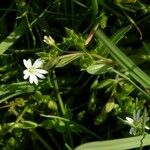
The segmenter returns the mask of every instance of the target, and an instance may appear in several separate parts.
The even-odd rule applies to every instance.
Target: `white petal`
[[[33,66],[34,68],[38,68],[42,66],[43,62],[41,59],[37,59],[34,63]]]
[[[131,134],[136,135],[136,130],[133,128],[131,128],[129,132]]]
[[[44,36],[44,40],[47,40],[49,38],[46,36]]]
[[[27,79],[30,75],[30,71],[29,73],[28,69],[27,69],[23,71],[24,77],[22,78]]]
[[[38,84],[38,80],[36,76],[34,74],[33,77],[34,76],[33,81],[37,86]]]
[[[33,74],[31,74],[29,78],[29,82],[32,84],[33,84],[34,78],[38,78]]]
[[[28,63],[26,59],[23,59],[23,62],[26,68],[28,68]]]
[[[31,59],[28,59],[28,68],[32,67],[32,64]]]
[[[145,126],[145,129],[149,130],[150,128],[147,126]]]
[[[126,119],[128,122],[128,123],[132,125],[134,121],[132,118],[128,117],[126,117]]]
[[[31,73],[27,70],[29,69],[27,69],[23,71],[23,74],[29,74]]]
[[[49,72],[43,69],[36,69],[36,73],[37,72],[41,74],[47,74]]]
[[[38,80],[36,76],[34,75],[36,74],[31,74],[29,80],[29,81],[32,85],[33,81],[37,86],[38,84]]]
[[[24,59],[23,58],[23,62],[26,68],[30,68],[32,65],[31,59],[26,60]]]
[[[26,79],[31,75],[29,74],[25,74],[23,78]]]
[[[46,77],[40,73],[36,72],[35,71],[35,75],[40,78],[43,79]]]

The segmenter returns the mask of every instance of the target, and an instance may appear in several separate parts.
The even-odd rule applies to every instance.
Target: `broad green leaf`
[[[110,66],[109,66],[105,64],[96,64],[89,66],[86,70],[89,74],[93,74],[98,75],[104,73],[108,71],[109,68],[110,70]]]
[[[133,78],[134,79],[138,82],[145,88],[150,88],[150,77],[137,66],[132,60],[128,57],[117,47],[111,42],[101,30],[100,30],[96,32],[96,36],[98,40],[103,42],[106,47],[108,48],[110,53],[114,58],[122,67],[126,69],[126,70]]]
[[[143,136],[132,137],[128,138],[117,139],[113,140],[101,141],[92,142],[81,145],[74,149],[77,150],[125,150],[130,149],[137,148],[141,146],[141,142],[142,142],[142,146],[150,145],[150,136],[148,133],[147,136],[146,134],[144,138],[142,141]]]

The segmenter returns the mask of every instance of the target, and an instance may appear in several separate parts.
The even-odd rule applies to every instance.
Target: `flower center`
[[[36,69],[33,67],[31,67],[28,69],[31,74],[34,74]]]

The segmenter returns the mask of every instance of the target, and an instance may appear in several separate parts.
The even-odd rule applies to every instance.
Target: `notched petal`
[[[41,74],[47,74],[49,72],[43,69],[36,69],[36,73],[37,72]]]
[[[23,78],[26,79],[29,77],[29,74],[25,74]]]
[[[37,72],[35,74],[38,78],[43,79],[46,77],[44,75]]]
[[[126,117],[126,119],[128,122],[128,123],[132,125],[134,121],[132,118],[128,117]]]
[[[36,76],[33,78],[33,82],[37,85],[38,85],[38,80]]]
[[[38,59],[34,62],[33,67],[38,68],[42,66],[43,65],[43,61],[40,59]]]
[[[31,74],[29,78],[29,82],[32,84],[33,84],[34,78],[33,74]]]
[[[31,59],[28,59],[27,64],[27,68],[33,67],[32,66],[32,64]]]
[[[28,67],[28,63],[26,59],[23,59],[23,64],[24,64],[27,69]]]
[[[23,74],[30,74],[28,70],[29,69],[27,69],[23,71]]]

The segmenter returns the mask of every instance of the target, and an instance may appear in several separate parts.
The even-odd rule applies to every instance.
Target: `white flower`
[[[42,74],[46,74],[49,73],[45,70],[43,69],[39,69],[42,67],[43,63],[44,62],[40,59],[37,59],[33,64],[33,66],[31,60],[32,59],[25,60],[27,59],[23,59],[23,62],[24,64],[27,69],[26,68],[23,72],[24,76],[24,80],[25,79],[29,78],[29,81],[32,85],[34,82],[37,86],[38,84],[38,78],[43,79],[46,77]]]
[[[131,128],[129,132],[131,134],[136,135],[140,129],[141,131],[143,127],[143,116],[144,115],[140,116],[141,111],[140,110],[136,111],[134,109],[133,114],[133,119],[129,117],[126,117],[125,123],[126,122],[129,126],[130,124]],[[145,123],[146,125],[146,123],[149,119],[149,118],[146,114]],[[149,127],[145,125],[144,128],[148,130],[150,129]]]
[[[133,125],[134,120],[132,118],[128,117],[126,117],[126,121],[129,125]]]

